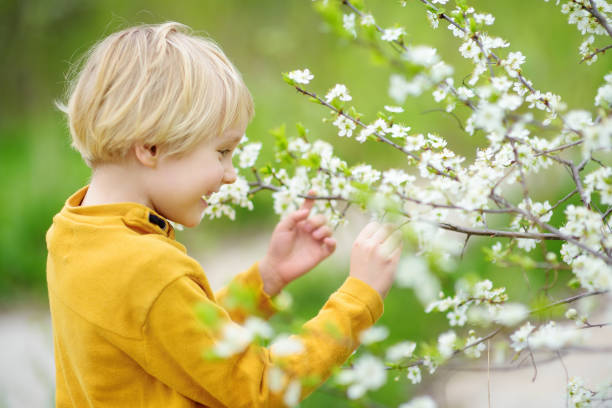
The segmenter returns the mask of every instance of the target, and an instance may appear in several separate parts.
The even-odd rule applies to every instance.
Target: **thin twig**
[[[531,348],[528,347],[527,349],[529,353],[530,358],[534,369],[534,374],[532,378],[532,382],[535,382],[537,375],[537,367],[535,359],[532,352]]]
[[[576,301],[583,298],[593,296],[604,294],[609,292],[609,290],[598,290],[596,291],[586,292],[576,295],[570,297],[565,299],[560,300],[540,308],[534,309],[529,312],[531,314],[538,313],[549,309],[562,304],[568,304]]]

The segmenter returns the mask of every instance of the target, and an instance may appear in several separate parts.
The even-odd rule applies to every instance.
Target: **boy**
[[[357,348],[359,332],[373,324],[383,312],[382,300],[391,284],[401,249],[389,228],[372,222],[362,231],[353,245],[349,278],[296,338],[304,345],[302,352],[283,357],[254,344],[231,356],[216,360],[203,359],[203,352],[215,344],[217,333],[197,320],[195,309],[198,304],[213,308],[223,323],[244,322],[244,313],[223,306],[228,290],[213,294],[201,267],[176,240],[169,220],[194,228],[200,221],[209,195],[236,179],[231,156],[254,112],[251,97],[239,74],[220,49],[209,40],[192,35],[185,26],[177,23],[132,27],[111,35],[93,47],[72,85],[67,106],[62,107],[68,117],[73,144],[93,171],[91,182],[68,199],[47,233],[48,256],[47,275],[55,345],[57,407],[240,407],[281,406],[289,378],[273,393],[268,385],[272,366],[290,367],[292,378],[317,378],[320,383]],[[268,252],[261,261],[233,280],[256,290],[258,312],[267,318],[274,312],[270,299],[287,284],[308,271],[333,252],[336,244],[322,216],[307,217],[314,202],[306,200],[302,208],[281,221],[273,232]],[[349,341],[339,341],[328,333],[332,325]],[[312,383],[297,395],[303,399],[313,388]]]

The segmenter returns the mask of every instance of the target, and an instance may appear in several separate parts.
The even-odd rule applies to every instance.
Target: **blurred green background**
[[[182,1],[0,0],[0,72],[2,95],[0,102],[0,172],[2,179],[0,203],[0,306],[9,307],[16,302],[46,303],[45,269],[46,249],[44,236],[54,214],[58,212],[69,195],[88,182],[90,171],[71,148],[65,119],[53,103],[63,98],[66,74],[73,62],[99,39],[119,29],[139,23],[156,23],[174,19],[214,38],[241,71],[256,103],[256,117],[246,132],[251,139],[265,142],[259,165],[273,158],[271,129],[285,123],[291,131],[299,121],[311,130],[311,135],[332,142],[350,164],[368,160],[383,168],[404,166],[404,158],[377,145],[365,147],[350,140],[338,139],[331,124],[320,121],[327,111],[307,101],[281,80],[281,72],[308,67],[316,75],[309,88],[323,94],[337,82],[347,84],[357,109],[370,121],[384,104],[394,104],[387,94],[390,67],[377,62],[368,50],[333,34],[313,9],[310,0],[190,0]],[[490,12],[498,18],[489,31],[510,41],[512,50],[521,50],[528,59],[523,69],[536,88],[560,94],[571,108],[589,108],[612,57],[605,55],[594,65],[579,64],[578,47],[582,38],[553,4],[531,0],[471,0],[477,10]],[[455,67],[456,82],[470,73],[470,67],[456,51],[460,44],[442,24],[436,31],[428,25],[421,2],[414,0],[402,8],[399,1],[367,1],[380,26],[389,27],[397,22],[407,27],[409,43],[434,45],[443,59]],[[213,241],[230,240],[246,228],[270,230],[277,219],[272,210],[269,193],[257,194],[254,213],[239,212],[236,222],[207,221],[195,230],[180,232],[177,237],[196,253]],[[428,92],[423,97],[407,101],[400,119],[417,131],[435,131],[447,138],[452,149],[471,157],[484,137],[463,135],[452,116],[428,111],[438,107]],[[395,289],[388,298],[383,324],[392,326],[392,338],[426,339],[444,327],[442,318],[428,316],[427,324],[412,291]],[[297,313],[304,318],[312,316],[344,277],[329,273],[325,265],[289,288],[296,298]],[[455,275],[442,277],[445,288],[451,288],[456,276],[472,275],[493,277],[494,282],[508,285],[508,291],[525,296],[523,276],[488,264],[478,247],[483,241],[475,240]],[[568,180],[557,178],[540,183],[539,196],[547,197],[569,189]],[[313,406],[329,397],[319,393],[303,406]],[[388,391],[389,395],[410,393],[403,384]],[[541,272],[532,273],[536,288],[544,279]],[[405,324],[406,311],[415,311],[411,324]]]

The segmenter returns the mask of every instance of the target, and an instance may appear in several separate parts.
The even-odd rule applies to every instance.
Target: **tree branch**
[[[588,60],[592,59],[595,56],[600,53],[605,53],[608,49],[612,48],[612,44],[605,47],[598,49],[596,49],[593,53],[589,54],[583,58],[580,62],[581,63]]]
[[[611,38],[612,36],[612,29],[607,23],[606,19],[599,11],[594,1],[595,0],[589,0],[589,2],[591,6],[591,8],[587,8],[588,11],[596,18],[599,23],[608,33]]]

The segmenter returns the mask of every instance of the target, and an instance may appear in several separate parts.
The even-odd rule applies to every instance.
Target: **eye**
[[[227,149],[223,149],[225,150],[220,150],[219,153],[221,153],[222,156],[226,156],[227,154],[231,153],[231,150]]]

